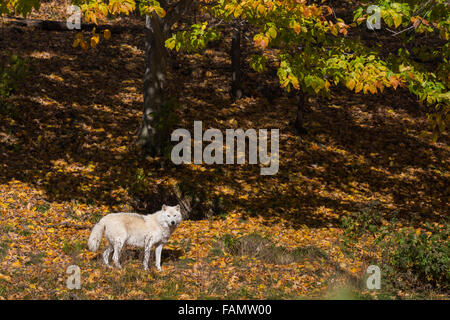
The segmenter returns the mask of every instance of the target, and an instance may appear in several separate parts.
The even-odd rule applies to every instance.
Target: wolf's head
[[[181,212],[180,207],[179,205],[173,206],[169,206],[163,205],[160,214],[160,220],[165,224],[171,228],[173,228],[177,227],[182,220],[182,216]]]

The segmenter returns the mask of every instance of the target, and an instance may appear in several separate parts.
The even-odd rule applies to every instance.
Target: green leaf
[[[175,48],[176,44],[176,42],[174,38],[173,37],[168,39],[165,42],[165,46],[171,50],[173,50]]]

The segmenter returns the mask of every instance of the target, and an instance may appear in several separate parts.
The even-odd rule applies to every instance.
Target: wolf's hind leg
[[[114,248],[111,243],[109,243],[108,248],[104,251],[103,255],[103,259],[106,266],[109,266],[109,262],[110,254],[113,252]]]
[[[114,243],[114,248],[113,261],[116,267],[120,269],[121,267],[120,263],[119,262],[120,253],[125,242],[120,239],[116,239],[116,240]]]

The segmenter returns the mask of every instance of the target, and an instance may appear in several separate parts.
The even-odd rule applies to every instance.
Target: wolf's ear
[[[178,203],[175,208],[176,210],[180,212],[180,206]]]
[[[162,207],[162,211],[166,211],[166,207],[167,208],[165,204],[163,204]]]

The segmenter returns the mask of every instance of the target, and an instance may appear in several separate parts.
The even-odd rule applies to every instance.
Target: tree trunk
[[[296,119],[294,124],[295,130],[298,135],[306,134],[307,132],[303,125],[303,116],[305,111],[305,107],[308,100],[308,98],[307,94],[303,92],[299,92],[298,98],[297,111]]]
[[[154,14],[146,17],[146,52],[146,66],[144,78],[144,100],[142,120],[137,139],[136,144],[142,147],[145,152],[151,155],[160,155],[162,151],[162,145],[166,139],[159,116],[164,109],[166,101],[165,96],[166,72],[167,54],[165,46],[165,41],[159,17]]]
[[[238,23],[234,23],[234,29],[232,37],[231,53],[232,65],[232,82],[231,93],[232,97],[236,100],[240,99],[243,95],[241,85],[241,65],[240,61],[241,57],[241,49],[240,45],[241,41],[241,31]]]

